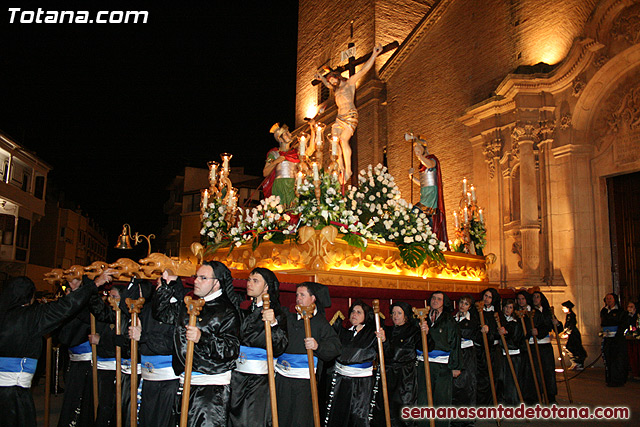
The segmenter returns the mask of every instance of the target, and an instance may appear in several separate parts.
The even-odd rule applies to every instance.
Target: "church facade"
[[[463,177],[475,185],[479,204],[484,208],[487,230],[486,252],[496,255],[488,270],[491,283],[499,288],[540,286],[557,308],[566,298],[575,302],[583,338],[591,355],[597,354],[600,310],[605,293],[616,291],[624,301],[638,298],[640,274],[640,123],[640,1],[634,0],[414,0],[355,0],[346,2],[299,0],[299,11],[296,126],[300,132],[326,93],[310,83],[318,70],[345,64],[342,54],[353,42],[358,57],[370,52],[374,45],[399,41],[400,47],[377,58],[375,69],[358,86],[356,102],[360,116],[354,146],[354,170],[385,161],[401,188],[405,199],[417,202],[420,189],[412,188],[408,173],[413,153],[403,134],[413,132],[428,140],[428,150],[440,159],[449,235],[453,235],[453,211],[458,209]],[[329,107],[319,119],[331,124],[336,109]]]

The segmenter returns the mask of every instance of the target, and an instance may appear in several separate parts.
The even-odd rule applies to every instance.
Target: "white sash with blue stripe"
[[[172,355],[141,355],[141,373],[143,380],[154,381],[160,381],[173,380],[179,378],[175,373],[172,366]]]
[[[79,345],[72,347],[68,349],[70,361],[91,361],[92,357],[91,345],[88,340]]]
[[[99,356],[97,358],[97,369],[101,370],[114,371],[116,370],[116,359],[114,358],[103,358]]]
[[[255,374],[262,375],[268,373],[267,358],[266,349],[253,347],[243,346],[241,344],[238,358],[236,362],[236,371],[248,374]],[[276,362],[274,358],[274,366]]]
[[[10,387],[17,386],[24,388],[30,388],[37,364],[37,359],[27,358],[0,357],[0,386]]]
[[[344,376],[358,378],[363,377],[367,377],[372,376],[373,370],[373,362],[368,362],[360,364],[356,364],[344,365],[336,361],[335,366],[336,372]]]
[[[196,371],[192,371],[190,385],[226,385],[230,384],[232,371],[231,370],[218,374],[204,374]],[[184,372],[180,376],[180,383],[184,385]]]
[[[309,374],[309,368],[308,359],[306,354],[295,354],[283,353],[277,360],[275,367],[275,371],[281,375],[289,378],[306,379],[310,379]],[[314,372],[317,371],[317,357],[313,356],[314,364]]]

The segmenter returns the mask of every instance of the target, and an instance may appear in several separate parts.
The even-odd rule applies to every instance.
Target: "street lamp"
[[[150,234],[146,236],[142,235],[137,232],[131,237],[131,228],[129,224],[124,224],[123,229],[121,233],[118,238],[117,244],[115,246],[116,249],[120,249],[129,250],[133,248],[131,242],[132,237],[134,241],[133,245],[136,245],[142,241],[142,239],[146,239],[148,244],[148,256],[151,252],[151,246],[150,239],[156,238],[155,234]]]

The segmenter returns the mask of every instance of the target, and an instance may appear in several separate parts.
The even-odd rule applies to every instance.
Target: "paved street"
[[[628,406],[631,411],[631,419],[622,421],[606,420],[553,421],[503,421],[501,425],[505,427],[517,427],[524,426],[531,427],[540,425],[549,426],[562,425],[562,427],[619,426],[640,425],[640,381],[630,381],[624,387],[616,388],[609,388],[604,384],[604,368],[592,368],[585,371],[576,378],[570,381],[571,388],[575,406],[588,406],[592,408],[600,406]],[[38,412],[38,426],[44,426],[44,385],[32,388]],[[52,396],[51,403],[51,417],[50,426],[56,426],[63,395]],[[558,383],[558,404],[563,405],[568,405],[567,392],[564,383]],[[480,421],[475,424],[480,427],[496,426],[496,422]],[[562,379],[562,374],[558,374],[558,379]],[[576,375],[572,371],[571,375]]]

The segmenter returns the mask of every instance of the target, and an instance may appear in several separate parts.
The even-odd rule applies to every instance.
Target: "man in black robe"
[[[237,361],[237,365],[231,376],[231,392],[229,418],[228,426],[272,426],[269,388],[265,331],[265,321],[269,321],[271,326],[273,356],[278,357],[283,353],[288,343],[286,328],[286,316],[279,305],[279,282],[274,273],[266,268],[257,267],[250,273],[247,283],[247,294],[252,300],[250,308],[246,310],[240,310],[240,316],[242,320],[240,334],[240,356]],[[264,294],[269,294],[270,304],[270,310],[264,310],[262,298]]]
[[[160,322],[152,316],[152,304],[153,288],[151,284],[143,281],[139,285],[143,298],[148,302],[143,306],[138,318],[138,325],[129,327],[129,336],[139,342],[139,348],[142,384],[141,399],[138,416],[140,427],[171,427],[175,425],[173,414],[173,407],[179,386],[179,378],[173,370],[172,360],[174,325]],[[177,276],[170,276],[166,271],[157,283],[160,287],[163,282],[179,280]]]
[[[189,400],[188,426],[226,426],[230,393],[231,372],[235,367],[239,352],[240,319],[236,306],[229,297],[233,294],[233,279],[227,267],[218,261],[207,261],[197,270],[193,294],[205,300],[205,304],[197,318],[196,326],[189,326],[189,315],[184,302],[175,297],[175,291],[172,287],[178,286],[177,282],[161,284],[156,291],[153,301],[153,315],[158,321],[175,326],[173,338],[173,367],[176,375],[183,374],[185,365],[187,341],[194,341],[193,367]],[[175,408],[178,419],[180,415],[180,398],[177,398]]]
[[[557,329],[562,330],[562,324],[553,317],[551,312],[549,303],[545,295],[539,291],[535,291],[532,295],[533,308],[534,314],[534,326],[531,330],[531,334],[537,338],[540,355],[540,359],[542,364],[541,370],[546,388],[549,405],[556,402],[557,389],[555,367],[555,360],[549,332],[553,331],[553,324],[556,324]],[[535,345],[532,336],[529,343]],[[540,386],[542,390],[542,381],[539,381]]]
[[[458,302],[458,311],[454,317],[454,321],[459,325],[461,340],[460,344],[461,362],[461,372],[459,376],[453,380],[452,406],[462,406],[471,407],[475,406],[476,400],[477,378],[477,360],[475,343],[479,343],[481,339],[479,315],[471,295],[463,295]],[[461,427],[474,426],[475,420],[451,420],[451,426]]]
[[[34,305],[35,284],[28,278],[23,276],[10,279],[6,282],[0,296],[0,412],[4,424],[12,426],[36,427],[36,410],[30,390],[31,382],[42,347],[42,337],[56,328],[67,318],[74,315],[87,303],[98,287],[107,282],[114,272],[107,270],[93,282],[86,278],[82,278],[86,286],[54,302]]]
[[[98,392],[99,396],[97,416],[95,422],[95,427],[107,427],[116,425],[116,415],[115,411],[116,405],[116,362],[115,355],[116,351],[115,314],[106,298],[94,297],[91,302],[91,313],[96,317],[96,334],[89,336],[89,341],[97,346]],[[107,295],[116,298],[120,298],[121,287],[117,285],[112,285]]]
[[[316,309],[310,321],[312,337],[306,339],[304,327],[304,321],[301,316],[294,312],[287,313],[288,344],[286,350],[278,359],[276,366],[276,387],[279,421],[280,426],[285,427],[291,426],[302,427],[314,425],[309,372],[307,353],[307,348],[314,351],[314,366],[319,373],[322,369],[322,361],[327,362],[336,358],[341,353],[341,346],[339,338],[324,316],[324,308],[331,305],[328,289],[323,285],[311,282],[303,282],[296,287],[296,304],[302,306],[308,306],[315,303]]]
[[[624,329],[628,322],[628,315],[627,311],[620,307],[618,296],[614,293],[610,293],[605,296],[604,301],[605,305],[602,309],[600,313],[603,340],[602,347],[602,352],[605,364],[605,377],[607,386],[612,387],[618,387],[623,386],[626,382],[628,374],[628,356],[624,334]]]
[[[483,314],[485,325],[481,328],[481,332],[486,334],[490,356],[496,391],[501,388],[495,383],[498,378],[496,374],[502,370],[503,358],[497,324],[494,313],[499,313],[501,316],[501,299],[498,291],[494,288],[487,288],[480,294],[484,305],[483,310]],[[476,401],[479,406],[493,406],[493,401],[485,348],[482,343],[476,349],[478,374],[477,381],[477,396]],[[501,396],[497,395],[498,401],[501,401]]]
[[[461,364],[460,331],[457,323],[451,315],[453,306],[449,298],[444,292],[436,291],[431,295],[429,317],[421,323],[421,329],[427,333],[429,366],[430,367],[431,383],[434,407],[450,407],[452,403],[453,380],[461,374]],[[437,419],[435,424],[439,426],[449,426],[449,420],[443,419]],[[418,402],[422,403],[420,396]]]
[[[92,355],[91,345],[88,340],[91,330],[89,309],[86,305],[82,310],[64,324],[58,335],[60,342],[68,348],[69,356],[69,365],[64,377],[65,383],[65,391],[57,427],[75,426],[93,426],[94,418],[91,363]],[[68,282],[68,292],[76,292],[82,284],[82,280],[77,277]]]
[[[566,315],[565,320],[565,328],[563,333],[567,335],[567,341],[565,346],[570,355],[570,359],[572,363],[571,367],[567,368],[570,370],[583,370],[585,361],[587,356],[587,353],[582,344],[581,333],[577,326],[577,317],[573,309],[575,307],[572,301],[568,300],[562,303],[563,309]]]

